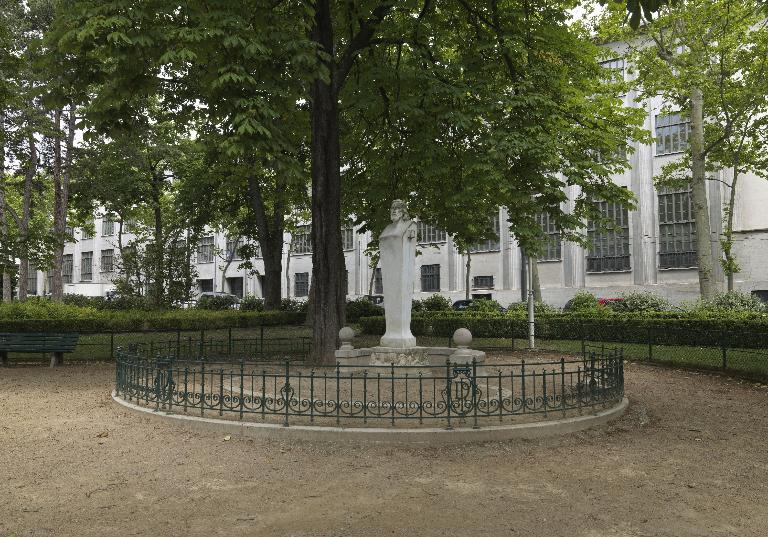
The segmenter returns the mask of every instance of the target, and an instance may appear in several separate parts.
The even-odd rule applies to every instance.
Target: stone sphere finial
[[[454,332],[453,337],[453,341],[459,349],[464,349],[468,348],[472,341],[472,334],[468,329],[464,328],[459,328]]]
[[[352,341],[355,336],[355,331],[350,327],[346,326],[341,328],[338,335],[341,342],[340,350],[352,350],[353,348]]]

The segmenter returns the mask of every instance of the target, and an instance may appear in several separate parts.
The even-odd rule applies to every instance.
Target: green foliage
[[[374,304],[366,298],[362,297],[355,300],[347,302],[346,309],[346,318],[348,323],[355,323],[362,317],[367,317],[380,316],[384,314],[384,310],[381,306]]]
[[[623,300],[610,302],[610,308],[617,312],[661,312],[668,311],[671,306],[670,302],[665,298],[651,292],[627,292],[620,295]]]
[[[422,302],[424,311],[450,311],[452,308],[452,304],[450,299],[439,294],[434,294],[429,297],[425,298]]]
[[[472,312],[499,312],[501,309],[501,305],[497,301],[488,299],[476,299],[471,302],[467,308],[467,311]]]
[[[699,312],[723,313],[732,312],[754,312],[759,313],[766,312],[766,305],[756,297],[742,292],[733,291],[731,292],[717,294],[709,299],[703,299],[694,303],[692,310]]]
[[[264,299],[256,297],[252,295],[247,295],[241,300],[240,305],[240,311],[252,311],[259,312],[264,311]]]
[[[568,303],[568,311],[585,311],[595,309],[600,306],[597,298],[593,294],[586,291],[578,291]]]
[[[283,298],[281,301],[281,311],[306,313],[308,306],[308,301],[303,301],[295,299],[287,298]]]
[[[229,295],[217,295],[211,296],[205,295],[199,299],[196,307],[199,309],[208,310],[225,310],[232,309],[236,302],[236,297]]]
[[[558,309],[544,302],[536,302],[534,305],[534,311],[535,315],[553,314],[558,312]],[[527,315],[527,302],[516,302],[510,304],[507,309],[508,315]]]
[[[724,344],[734,347],[761,348],[768,346],[768,314],[744,311],[705,311],[648,313],[614,313],[606,307],[586,312],[544,315],[537,317],[535,330],[538,338],[545,340],[577,340],[625,343],[706,346],[719,347]],[[525,317],[494,314],[470,314],[454,312],[450,314],[418,314],[412,318],[411,330],[415,336],[451,337],[456,328],[468,328],[475,338],[526,338],[528,326]],[[379,335],[384,333],[385,322],[383,317],[360,318],[359,324],[363,333]]]
[[[425,309],[424,304],[422,300],[414,299],[412,301],[412,312],[423,312]]]
[[[193,309],[185,310],[155,310],[151,311],[135,310],[111,311],[52,302],[48,300],[29,300],[25,302],[15,302],[8,304],[0,304],[0,331],[50,332],[55,331],[98,332],[114,331],[123,332],[140,330],[167,329],[199,330],[234,327],[291,325],[303,323],[305,316],[304,312],[264,312],[214,311]]]

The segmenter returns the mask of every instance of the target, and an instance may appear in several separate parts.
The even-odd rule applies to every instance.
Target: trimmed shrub
[[[646,312],[618,314],[605,307],[586,313],[540,315],[536,317],[536,333],[539,338],[554,340],[579,340],[605,342],[712,347],[751,348],[768,348],[768,314],[746,312],[716,315],[710,312],[696,314],[681,312]],[[413,316],[411,328],[415,336],[429,335],[449,338],[458,327],[468,328],[476,338],[525,338],[527,334],[527,322],[524,316],[454,312],[450,314],[439,313],[435,314],[421,314]],[[385,322],[383,317],[360,318],[360,325],[364,333],[381,335],[385,331]]]
[[[383,308],[373,303],[368,299],[363,297],[346,303],[346,314],[347,322],[356,324],[361,317],[369,317],[380,316],[384,314]]]
[[[600,307],[597,297],[589,292],[583,290],[578,292],[570,299],[566,305],[567,311],[582,311],[596,309]]]
[[[543,302],[536,302],[534,305],[534,309],[535,315],[555,314],[558,313],[558,309],[550,305]],[[507,312],[511,315],[517,316],[518,314],[527,315],[527,302],[516,302],[510,304],[507,309]]]
[[[422,301],[425,311],[452,311],[452,303],[450,299],[441,295],[437,294],[433,294]]]
[[[467,308],[467,311],[474,312],[498,312],[502,309],[500,305],[496,300],[482,299],[476,299],[471,302]]]
[[[233,308],[236,302],[236,298],[231,295],[219,295],[211,296],[205,295],[200,298],[196,306],[198,309],[209,310],[227,310]]]
[[[711,312],[715,313],[724,312],[766,312],[766,305],[756,297],[751,295],[736,291],[732,291],[725,293],[719,293],[709,299],[703,299],[694,304],[692,309],[696,311]]]
[[[188,310],[146,311],[135,310],[127,311],[102,311],[91,308],[81,308],[47,301],[41,304],[36,301],[0,305],[0,332],[78,332],[82,333],[105,332],[131,332],[145,330],[202,330],[224,328],[243,328],[261,326],[297,325],[304,322],[305,312],[240,312],[236,310],[218,311],[192,309]]]
[[[425,308],[423,301],[417,299],[413,299],[412,302],[412,312],[416,313],[418,312],[422,312],[426,309]]]
[[[645,312],[661,312],[668,311],[671,307],[670,302],[665,298],[650,292],[626,292],[621,295],[622,300],[618,301],[612,301],[607,304],[612,310],[622,313]]]
[[[294,299],[288,298],[283,298],[281,301],[281,310],[289,312],[299,312],[306,313],[308,306],[308,301],[302,301]]]
[[[264,311],[264,301],[262,298],[258,298],[252,295],[247,295],[241,300],[240,305],[240,311],[254,311],[259,312]]]

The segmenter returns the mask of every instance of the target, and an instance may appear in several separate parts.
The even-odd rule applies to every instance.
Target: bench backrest
[[[73,352],[79,340],[79,334],[75,333],[0,333],[0,351],[29,353],[36,352]]]

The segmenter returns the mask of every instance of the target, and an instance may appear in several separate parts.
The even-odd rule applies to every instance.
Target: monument
[[[390,211],[391,222],[382,232],[379,237],[386,329],[378,347],[354,349],[352,342],[354,331],[348,327],[341,328],[339,335],[342,345],[335,355],[337,361],[341,366],[362,367],[371,365],[420,366],[427,368],[445,367],[447,360],[455,364],[484,363],[486,353],[468,348],[472,336],[467,329],[457,329],[454,340],[458,347],[419,347],[410,329],[411,320],[417,236],[415,221],[410,219],[405,202],[401,200],[393,200]]]
[[[385,310],[386,331],[380,342],[381,347],[402,348],[411,348],[416,346],[416,338],[412,335],[410,327],[415,267],[416,241],[416,224],[409,218],[405,203],[401,200],[395,200],[392,204],[390,212],[392,223],[385,228],[379,238],[379,242]]]

